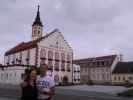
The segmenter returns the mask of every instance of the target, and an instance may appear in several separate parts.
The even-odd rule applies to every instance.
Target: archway
[[[68,84],[68,78],[69,77],[65,76],[63,78],[63,84],[66,85]]]

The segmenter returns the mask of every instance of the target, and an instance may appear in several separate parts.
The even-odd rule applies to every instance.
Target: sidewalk
[[[0,100],[18,100],[16,99],[3,97],[0,97]]]

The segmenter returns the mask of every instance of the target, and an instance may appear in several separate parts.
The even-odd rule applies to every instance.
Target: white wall
[[[65,51],[73,53],[71,52],[73,52],[72,47],[71,49],[68,43],[67,43],[62,34],[63,33],[56,32],[51,35],[46,39],[45,39],[38,44],[41,46],[49,47],[55,49],[53,48],[57,48],[57,44],[56,44],[58,41],[58,49],[61,50],[65,50]]]
[[[69,80],[69,82],[72,82],[72,64],[73,56],[73,51],[71,47],[70,49],[70,47],[66,41],[65,41],[63,36],[61,35],[63,34],[56,32],[58,33],[54,33],[46,39],[43,40],[39,43],[38,44],[39,47],[38,52],[39,50],[38,55],[38,59],[39,57],[38,62],[38,66],[40,66],[40,60],[41,62],[40,58],[40,54],[41,48],[45,49],[46,53],[46,64],[48,64],[48,52],[49,50],[53,51],[53,59],[56,57],[55,56],[55,52],[58,52],[59,54],[59,61],[60,59],[59,66],[59,71],[57,71],[53,70],[54,75],[59,75],[59,79],[60,83],[62,81],[61,78],[62,77],[67,76]],[[66,56],[69,54],[71,57],[70,66],[70,70],[71,70],[69,73],[67,70],[66,62],[65,65],[65,69],[66,71],[61,71],[61,53],[64,53],[65,54],[65,59],[67,62],[67,58]],[[53,66],[54,68],[55,61],[53,60]],[[56,41],[57,43],[58,41],[58,49],[57,46]]]
[[[20,84],[22,81],[22,75],[24,72],[25,68],[24,67],[16,66],[14,67],[12,67],[4,68],[4,70],[0,70],[0,83],[13,84]]]
[[[28,50],[24,50],[26,51],[23,51],[13,54],[6,56],[5,57],[5,66],[7,64],[8,60],[9,57],[10,59],[9,64],[12,65],[12,61],[15,61],[15,64],[17,64],[19,63],[16,63],[16,59],[20,60],[20,53],[22,53],[22,57],[21,64],[23,65],[27,65],[27,61],[26,61],[28,53]],[[35,65],[36,49],[37,48],[31,48],[33,49],[29,49],[30,53],[30,57],[29,62],[30,65]]]
[[[29,61],[30,65],[35,65],[36,53],[36,48],[32,48],[34,49],[30,49],[30,60]]]

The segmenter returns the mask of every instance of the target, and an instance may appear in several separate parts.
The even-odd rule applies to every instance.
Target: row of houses
[[[82,84],[95,84],[120,85],[124,85],[128,83],[131,84],[133,84],[133,62],[123,62],[120,56],[116,55],[109,55],[107,56],[103,56],[90,58],[74,60],[74,61],[72,62],[76,64],[73,64],[71,74],[72,72],[71,80],[72,78],[72,82],[67,81],[69,82],[67,83]],[[28,68],[21,65],[5,66],[0,65],[0,83],[7,83],[14,84],[18,84],[22,81],[25,69]],[[53,76],[57,85],[60,83],[64,82],[66,78],[66,76],[62,77],[62,74],[60,74],[62,70],[60,68],[58,75],[55,73],[57,73],[56,70],[52,69],[54,70],[52,72],[49,68],[48,73],[48,74]]]
[[[80,73],[81,71],[80,76],[81,74],[80,79],[81,77],[80,81],[81,83],[90,84],[109,84],[120,85],[129,83],[133,83],[133,62],[123,62],[121,56],[117,55],[107,55],[109,56],[104,56],[89,58],[74,60],[74,63],[81,66],[80,70],[81,68]]]

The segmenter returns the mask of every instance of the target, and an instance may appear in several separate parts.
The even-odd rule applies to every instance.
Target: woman
[[[26,75],[26,77],[23,83],[21,84],[22,92],[21,100],[37,100],[38,92],[37,93],[36,81],[37,73],[35,69],[33,69],[29,71]]]

